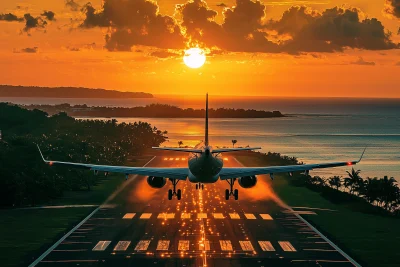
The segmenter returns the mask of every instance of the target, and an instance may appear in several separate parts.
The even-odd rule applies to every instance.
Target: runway
[[[225,181],[219,181],[214,184],[205,184],[204,190],[196,190],[195,185],[185,181],[178,182],[177,188],[182,189],[182,200],[168,200],[167,192],[171,185],[170,181],[161,189],[154,189],[147,186],[146,177],[135,176],[131,182],[75,230],[36,265],[39,266],[218,266],[355,266],[283,204],[271,191],[267,183],[260,177],[255,189],[243,189],[235,182],[235,188],[239,189],[239,200],[225,200],[225,190],[229,187]],[[182,167],[187,166],[186,154],[169,152],[153,159],[147,166]],[[240,166],[235,158],[228,156],[224,158],[225,166]],[[318,217],[318,210],[309,211],[299,210],[299,213],[313,214]]]

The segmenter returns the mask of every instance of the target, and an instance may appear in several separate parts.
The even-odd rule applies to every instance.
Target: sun
[[[185,65],[191,68],[199,68],[205,64],[206,58],[205,51],[199,48],[191,48],[187,50],[186,50],[184,55],[183,58]]]

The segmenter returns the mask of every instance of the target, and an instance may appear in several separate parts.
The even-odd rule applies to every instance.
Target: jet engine
[[[257,177],[255,176],[247,176],[243,177],[240,177],[238,180],[239,185],[244,188],[251,188],[255,186],[257,182]]]
[[[166,179],[164,177],[160,177],[150,176],[147,179],[147,183],[153,188],[162,188],[166,183]]]

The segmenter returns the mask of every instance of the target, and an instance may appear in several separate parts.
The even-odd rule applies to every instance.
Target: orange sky
[[[251,52],[239,49],[222,48],[214,55],[208,55],[206,64],[198,69],[190,69],[183,64],[181,49],[163,49],[163,38],[154,46],[133,45],[129,52],[111,52],[104,48],[106,35],[110,29],[106,27],[84,28],[79,27],[86,15],[79,11],[73,11],[64,5],[64,1],[44,0],[8,1],[0,1],[0,14],[12,13],[21,18],[28,12],[37,18],[44,10],[54,11],[56,20],[50,22],[43,28],[36,27],[24,32],[25,23],[20,21],[0,21],[0,84],[52,86],[72,86],[95,87],[131,91],[144,91],[156,94],[203,94],[207,91],[215,95],[317,96],[372,97],[400,97],[400,49],[376,50],[346,48],[341,52],[299,51],[295,53],[271,53],[267,51]],[[383,12],[385,0],[368,1],[364,0],[332,1],[317,0],[300,2],[320,12],[336,6],[355,7],[361,9],[363,18],[376,18],[384,24],[385,29],[394,32],[390,41],[397,45],[400,41],[397,31],[400,25],[400,20]],[[280,20],[284,11],[299,2],[274,0],[262,2],[265,6],[265,20]],[[174,16],[178,21],[182,18],[174,12],[175,5],[186,3],[169,0],[158,2],[160,14]],[[215,20],[218,24],[223,22],[222,8],[216,6],[222,1],[207,1],[208,8],[219,12]],[[167,52],[179,54],[177,56],[162,58],[152,56],[152,52]],[[98,11],[101,7],[101,0],[90,1]],[[229,7],[235,5],[235,1],[223,1]],[[229,41],[223,40],[225,46],[230,47]],[[87,1],[74,1],[81,5]]]

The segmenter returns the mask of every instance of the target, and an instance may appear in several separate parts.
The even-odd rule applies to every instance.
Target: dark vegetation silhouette
[[[167,118],[205,118],[205,109],[194,109],[190,108],[184,109],[178,107],[165,104],[151,104],[146,106],[130,107],[132,108],[122,107],[90,107],[86,105],[78,105],[72,106],[69,104],[62,104],[58,105],[35,105],[23,106],[26,108],[43,110],[51,115],[61,112],[66,112],[69,116],[78,117],[144,117]],[[272,112],[268,111],[248,109],[249,110],[241,109],[219,108],[217,109],[209,109],[209,117],[214,118],[274,118],[285,117],[278,111],[274,111]]]
[[[166,140],[166,132],[158,129],[145,122],[136,122],[132,124],[119,123],[115,120],[104,121],[98,120],[77,120],[64,113],[60,113],[50,116],[41,110],[26,110],[14,105],[0,103],[0,128],[2,135],[0,142],[0,206],[11,206],[34,205],[62,196],[64,191],[75,190],[90,190],[92,186],[96,184],[96,176],[84,170],[59,167],[53,168],[43,163],[35,143],[39,144],[45,156],[58,160],[98,164],[105,164],[120,165],[125,163],[128,157],[143,153],[144,149],[154,146],[158,146]]]

